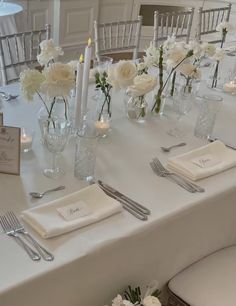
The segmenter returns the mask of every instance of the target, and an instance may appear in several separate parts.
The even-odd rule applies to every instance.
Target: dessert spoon
[[[169,147],[161,147],[162,151],[166,152],[170,152],[172,148],[174,148],[184,146],[187,144],[183,142],[175,145],[173,145]]]
[[[58,187],[44,191],[43,193],[37,192],[31,192],[28,194],[32,196],[30,197],[37,198],[41,198],[46,194],[50,192],[61,190],[65,189],[65,186],[60,186]]]

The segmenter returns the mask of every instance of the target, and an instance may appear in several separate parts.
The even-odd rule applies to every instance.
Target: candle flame
[[[92,41],[90,37],[88,40],[88,46],[91,46]]]
[[[79,59],[79,63],[83,63],[84,59],[84,58],[83,54],[81,54]]]

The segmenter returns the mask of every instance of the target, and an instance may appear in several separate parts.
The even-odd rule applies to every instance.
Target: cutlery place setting
[[[0,215],[0,224],[5,234],[14,239],[17,243],[28,255],[33,261],[40,261],[42,257],[45,261],[50,261],[54,260],[54,256],[44,247],[38,243],[28,231],[26,231],[23,225],[12,211],[7,211],[4,215]]]
[[[19,95],[13,95],[7,92],[1,91],[0,92],[0,98],[1,96],[4,101],[9,101],[17,99]]]

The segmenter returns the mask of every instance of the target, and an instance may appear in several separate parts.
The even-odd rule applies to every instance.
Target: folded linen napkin
[[[122,207],[120,203],[105,194],[98,185],[94,184],[79,191],[59,199],[37,207],[23,211],[21,217],[26,222],[44,238],[49,238],[60,235],[93,223],[110,216],[121,211]]]
[[[223,143],[219,141],[214,142],[209,144],[181,155],[168,159],[167,167],[185,176],[194,181],[210,176],[225,170],[236,166],[236,151],[226,147]]]

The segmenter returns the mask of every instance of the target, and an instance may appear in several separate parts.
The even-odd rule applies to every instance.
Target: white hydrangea
[[[75,86],[74,71],[68,64],[59,63],[55,63],[53,64],[52,64],[48,67],[44,69],[43,74],[45,78],[45,80],[42,84],[41,89],[46,95],[50,97],[61,96],[65,97],[69,95],[71,89]]]
[[[41,84],[42,84],[45,79],[44,75],[42,73],[35,69],[29,70],[31,69],[27,69],[20,73],[20,80],[21,90],[23,94],[23,95],[28,101],[32,101],[35,93],[40,91]]]

